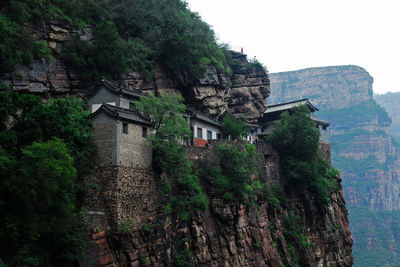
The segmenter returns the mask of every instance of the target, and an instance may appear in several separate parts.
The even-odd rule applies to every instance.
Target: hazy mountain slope
[[[400,92],[394,93],[389,92],[389,93],[378,95],[374,95],[373,98],[378,104],[385,108],[392,120],[392,123],[390,129],[392,135],[396,138],[399,143],[400,139]]]

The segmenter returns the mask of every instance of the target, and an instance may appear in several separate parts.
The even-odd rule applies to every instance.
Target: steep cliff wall
[[[391,134],[395,137],[398,142],[400,142],[400,93],[393,93],[389,92],[389,93],[377,95],[373,95],[373,99],[380,105],[386,109],[387,111],[392,120],[392,123],[390,129]]]
[[[309,99],[318,107],[322,109],[340,109],[350,107],[370,100],[372,95],[372,88],[373,78],[362,68],[357,66],[350,65],[346,66],[338,66],[322,68],[310,68],[297,71],[284,72],[280,73],[274,73],[270,74],[272,93],[267,102],[272,104],[294,100],[300,97]]]
[[[393,264],[399,259],[400,247],[395,243],[399,241],[398,223],[396,217],[400,208],[400,156],[400,151],[396,144],[392,142],[389,129],[391,121],[385,110],[374,102],[372,98],[372,77],[362,68],[355,66],[337,66],[333,67],[315,68],[289,72],[270,74],[271,82],[271,92],[270,103],[277,103],[302,98],[309,98],[320,110],[317,115],[331,123],[330,129],[333,157],[333,165],[342,170],[344,194],[349,207],[350,222],[355,241],[354,248],[355,266],[380,266],[389,262]],[[388,223],[382,230],[382,222],[376,222],[378,212],[385,212],[384,216],[395,224]]]
[[[216,190],[216,186],[208,182],[207,176],[202,178],[209,200],[209,208],[203,212],[198,212],[188,223],[178,222],[174,216],[159,211],[146,218],[147,222],[130,225],[126,232],[107,236],[104,231],[91,234],[87,260],[81,263],[82,266],[106,266],[111,263],[117,266],[186,266],[190,262],[196,265],[206,266],[351,266],[353,259],[351,254],[352,240],[348,224],[346,207],[341,189],[332,194],[332,204],[328,207],[319,207],[311,195],[289,195],[285,201],[279,204],[261,198],[255,206],[248,203],[237,203],[224,199],[221,193]],[[257,147],[263,155],[262,164],[267,166],[262,178],[278,184],[281,179],[279,172],[279,157],[269,145]],[[192,148],[191,157],[197,162],[214,152],[212,148]],[[324,151],[330,151],[325,146]],[[263,160],[268,158],[268,164]],[[126,200],[130,205],[135,204]]]
[[[220,73],[213,67],[209,67],[202,78],[197,81],[196,85],[188,85],[184,73],[176,73],[177,79],[172,80],[161,66],[156,67],[154,79],[147,82],[140,73],[133,72],[126,75],[121,79],[113,82],[127,88],[134,90],[140,90],[146,93],[155,93],[159,91],[174,91],[182,94],[186,98],[186,103],[205,113],[217,118],[227,111],[239,115],[243,115],[252,122],[264,112],[266,108],[265,98],[270,94],[269,81],[268,75],[261,66],[249,63],[243,54],[232,52],[232,58],[238,60],[239,64],[233,68],[232,76]],[[44,96],[62,96],[68,94],[76,94],[84,97],[91,89],[82,84],[78,73],[66,67],[60,56],[63,43],[77,33],[83,41],[88,41],[93,38],[90,27],[85,30],[76,30],[71,28],[64,22],[56,20],[50,20],[44,29],[32,29],[34,35],[38,38],[47,42],[55,55],[52,59],[48,60],[35,61],[27,66],[19,65],[13,73],[4,74],[0,79],[0,83],[5,83],[11,86],[14,90],[40,94]]]

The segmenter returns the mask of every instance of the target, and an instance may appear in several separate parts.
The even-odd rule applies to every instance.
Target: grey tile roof
[[[223,126],[219,123],[213,120],[206,115],[198,112],[193,112],[195,113],[192,113],[191,117],[192,119],[196,119],[200,121],[201,121],[214,125],[218,127],[219,127]]]
[[[112,93],[120,95],[120,94],[129,98],[133,98],[138,99],[143,96],[145,95],[139,91],[132,90],[125,88],[123,84],[121,83],[108,81],[106,80],[102,80],[102,84],[94,90],[90,92],[87,96],[88,97],[92,96],[102,88],[106,89]]]
[[[301,99],[299,100],[273,105],[268,106],[264,114],[268,114],[270,113],[283,111],[288,110],[301,105],[305,105],[309,107],[311,110],[312,111],[318,111],[318,108],[317,108],[310,103],[308,99]]]
[[[329,126],[329,123],[318,118],[313,116],[310,116],[312,120],[320,124],[325,126]]]
[[[116,119],[128,121],[148,126],[152,126],[153,124],[145,118],[138,112],[133,110],[127,109],[122,108],[107,104],[103,104],[100,108],[93,113],[91,115],[93,119],[97,114],[103,112],[112,117]]]

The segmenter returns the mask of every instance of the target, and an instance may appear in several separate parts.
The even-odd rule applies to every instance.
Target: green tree
[[[284,175],[288,179],[287,187],[300,193],[304,193],[307,190],[315,194],[317,204],[326,205],[331,201],[329,197],[333,190],[337,189],[337,183],[336,178],[340,173],[324,160],[319,154],[319,138],[320,134],[311,118],[308,108],[304,106],[300,106],[293,109],[291,113],[285,112],[281,115],[280,121],[276,123],[274,132],[267,137],[267,141],[271,142],[274,147],[278,152],[281,158],[281,168]]]
[[[246,123],[244,118],[242,118],[238,119],[229,114],[228,114],[223,117],[222,125],[223,123],[222,129],[222,133],[225,139],[226,138],[237,139],[241,137],[245,137],[249,132],[249,129]]]
[[[0,212],[4,224],[0,227],[1,245],[1,257],[8,265],[15,266],[32,265],[36,266],[49,264],[57,265],[63,262],[73,261],[82,255],[83,242],[78,215],[75,209],[75,190],[76,170],[73,164],[73,158],[69,155],[67,145],[61,139],[54,139],[46,142],[36,142],[22,150],[21,158],[6,154],[3,149],[1,156],[1,171],[2,180],[0,186],[1,195]]]
[[[273,133],[267,137],[267,141],[270,141],[283,157],[292,156],[292,157],[306,161],[312,160],[316,158],[318,154],[320,132],[315,126],[315,122],[312,121],[310,117],[310,112],[306,106],[300,106],[294,108],[291,113],[285,112],[281,115],[281,118],[277,124]]]
[[[92,149],[90,140],[91,136],[89,113],[83,110],[84,105],[81,101],[74,97],[56,100],[50,100],[43,104],[39,97],[28,94],[20,94],[12,91],[6,86],[1,86],[0,91],[0,215],[4,223],[0,224],[0,257],[5,264],[12,266],[23,266],[56,265],[65,264],[79,258],[82,253],[83,236],[77,209],[77,190],[79,183],[77,178],[86,171]]]
[[[40,97],[29,94],[20,94],[12,91],[8,86],[2,85],[0,88],[0,100],[2,104],[0,108],[0,146],[8,151],[11,151],[16,154],[23,147],[31,144],[35,141],[46,141],[56,137],[63,139],[68,145],[69,152],[75,158],[75,166],[79,172],[83,172],[88,166],[93,150],[90,113],[86,109],[84,103],[76,97],[72,96],[56,100],[50,98],[46,104],[41,103]]]
[[[173,207],[184,221],[188,219],[192,211],[197,210],[201,210],[207,207],[207,199],[203,192],[197,175],[193,173],[191,161],[188,158],[185,148],[182,144],[183,140],[190,137],[190,129],[188,124],[182,116],[186,109],[182,97],[176,94],[171,94],[161,93],[159,97],[152,95],[142,97],[141,100],[135,103],[139,111],[150,119],[154,124],[155,134],[148,137],[152,141],[154,160],[154,165],[168,176],[167,188],[171,187],[173,195],[172,203]]]

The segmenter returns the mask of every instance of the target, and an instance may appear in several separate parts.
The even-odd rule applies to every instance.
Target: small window
[[[129,102],[129,108],[130,110],[134,110],[135,108],[135,106],[133,102]]]
[[[221,140],[221,134],[217,133],[216,136],[217,139],[220,140]]]
[[[197,138],[202,139],[203,138],[202,133],[202,128],[199,128],[198,126],[197,131]]]
[[[211,140],[212,138],[212,132],[211,131],[207,131],[207,140]]]
[[[146,127],[142,127],[142,136],[143,138],[147,138],[147,128]]]
[[[123,123],[123,129],[122,129],[124,134],[128,134],[128,124],[127,123]]]

